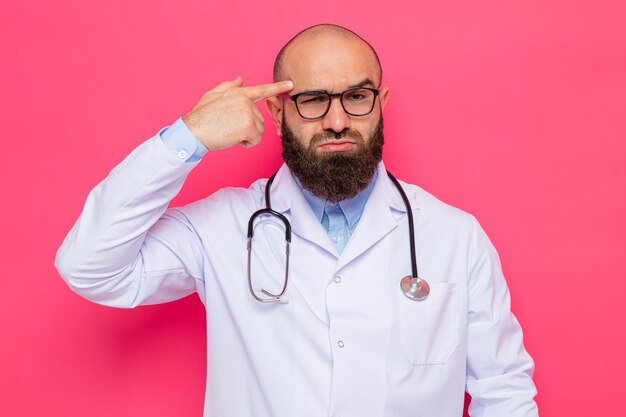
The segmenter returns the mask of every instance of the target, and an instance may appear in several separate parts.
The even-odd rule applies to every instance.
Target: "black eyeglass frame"
[[[342,108],[349,115],[359,117],[369,115],[373,110],[375,105],[376,99],[380,92],[378,89],[367,87],[352,87],[340,93],[331,94],[323,90],[315,90],[307,91],[293,95],[289,95],[284,93],[278,95],[279,97],[293,101],[296,107],[297,112],[303,119],[310,120],[315,120],[323,118],[328,112],[332,103],[332,99],[335,97],[339,97]],[[297,100],[301,95],[308,94],[326,94],[328,97],[328,104],[326,109],[322,115],[317,117],[312,118],[303,116],[298,106]],[[345,107],[343,100],[344,94],[357,90],[361,90],[363,89],[371,91],[374,95],[371,108],[368,112],[361,114],[355,114],[348,111]]]

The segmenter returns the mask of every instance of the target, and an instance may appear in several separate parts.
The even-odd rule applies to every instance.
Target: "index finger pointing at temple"
[[[249,98],[255,102],[283,93],[285,93],[293,89],[293,82],[289,80],[268,84],[263,84],[245,87],[241,87],[241,89]]]

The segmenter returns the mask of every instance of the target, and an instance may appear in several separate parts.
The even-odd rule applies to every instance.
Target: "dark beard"
[[[303,186],[316,196],[334,203],[354,197],[369,184],[372,180],[378,164],[381,160],[384,141],[382,117],[379,123],[371,134],[369,140],[365,141],[359,132],[347,129],[339,133],[331,131],[325,131],[314,136],[307,149],[290,128],[286,124],[284,119],[281,127],[283,151],[282,155],[285,162]],[[315,153],[316,145],[334,139],[340,139],[350,137],[356,144],[355,150],[319,154]]]

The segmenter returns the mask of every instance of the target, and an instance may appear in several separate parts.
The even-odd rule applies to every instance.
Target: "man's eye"
[[[346,99],[350,101],[359,101],[364,100],[367,98],[365,94],[361,93],[352,93],[347,96]]]
[[[327,102],[327,96],[323,95],[316,95],[314,96],[301,96],[299,99],[299,103],[305,105],[323,104]]]

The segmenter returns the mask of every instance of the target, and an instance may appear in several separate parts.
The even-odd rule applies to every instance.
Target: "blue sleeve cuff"
[[[208,148],[193,136],[193,135],[180,117],[174,124],[160,132],[161,139],[168,149],[169,149],[182,161],[192,163],[199,161],[208,151]]]

